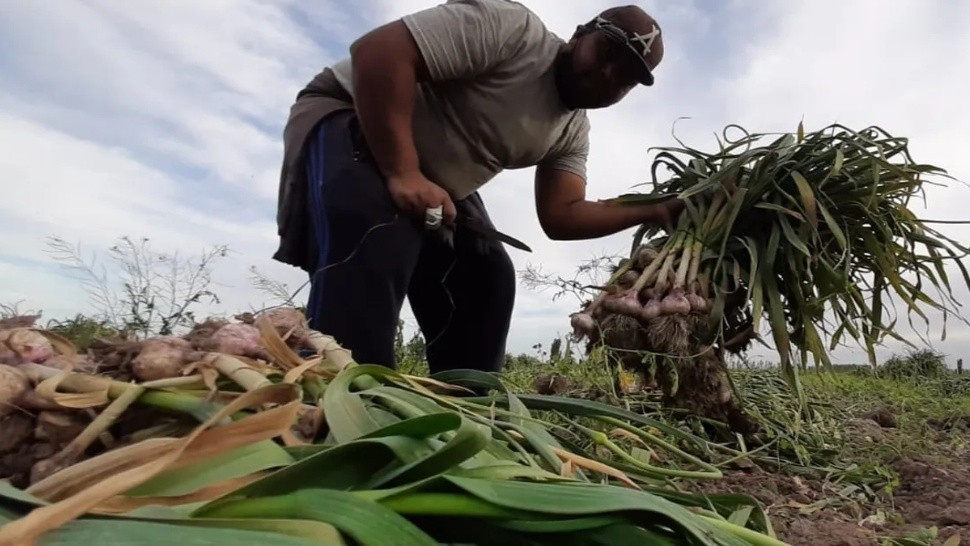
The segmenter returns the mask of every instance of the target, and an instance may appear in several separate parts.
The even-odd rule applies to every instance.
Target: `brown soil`
[[[875,497],[867,496],[862,489],[826,480],[824,476],[798,476],[771,472],[755,467],[730,471],[723,479],[701,485],[704,492],[731,492],[751,495],[762,503],[780,540],[795,546],[859,546],[880,545],[888,537],[902,537],[933,527],[937,528],[938,534],[931,544],[943,544],[948,538],[958,534],[964,543],[970,543],[970,447],[966,447],[969,437],[965,431],[957,431],[934,438],[933,455],[901,456],[888,464],[899,479],[892,493],[877,493]],[[868,431],[873,442],[884,441],[897,431],[888,428],[891,422],[884,412],[880,420],[887,428],[881,427],[872,418],[855,420],[853,425]],[[964,447],[956,449],[950,446],[963,443]]]
[[[533,388],[538,394],[547,395],[559,395],[568,391],[571,387],[569,380],[564,376],[557,373],[551,374],[541,374],[537,375],[533,382]]]

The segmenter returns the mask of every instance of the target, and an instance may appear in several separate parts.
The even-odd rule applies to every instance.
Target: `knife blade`
[[[514,247],[527,252],[532,252],[531,248],[522,242],[512,237],[497,230],[487,226],[479,219],[460,214],[456,217],[456,223],[490,239],[497,240]]]
[[[458,213],[455,222],[489,239],[500,241],[519,249],[531,253],[531,248],[522,242],[493,228],[486,226],[480,219],[469,216],[463,213]],[[442,224],[442,206],[426,209],[425,224],[426,229],[441,232],[446,242],[453,245],[453,233],[450,227]]]

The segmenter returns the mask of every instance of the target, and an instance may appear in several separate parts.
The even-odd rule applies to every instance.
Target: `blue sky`
[[[250,265],[294,288],[306,280],[301,272],[270,260],[276,244],[274,217],[283,124],[293,97],[321,68],[343,56],[350,42],[368,28],[436,3],[418,0],[349,2],[144,0],[137,2],[59,0],[55,2],[4,2],[0,14],[0,197],[0,302],[43,310],[45,318],[58,318],[91,309],[77,278],[45,253],[44,237],[59,236],[100,253],[123,235],[151,238],[154,248],[193,256],[206,246],[226,243],[235,252],[214,271],[223,302],[208,311],[227,314],[272,302],[248,281]],[[730,122],[761,131],[791,130],[802,118],[810,130],[836,121],[860,128],[873,123],[909,138],[917,160],[938,164],[962,180],[970,180],[970,158],[965,151],[967,121],[963,101],[970,78],[969,4],[942,1],[711,1],[639,2],[665,27],[666,55],[653,89],[639,89],[614,109],[593,112],[589,194],[594,198],[612,197],[647,179],[650,165],[647,147],[673,144],[670,128],[678,117],[677,136],[699,147],[714,146],[713,134]],[[578,264],[595,254],[623,252],[633,231],[585,242],[551,242],[540,231],[531,197],[531,170],[503,173],[482,192],[498,226],[534,247],[531,256],[510,249],[517,268],[538,265],[545,271],[570,276]],[[519,353],[566,331],[576,302],[520,287],[509,347]],[[571,0],[524,1],[561,37],[612,3]],[[916,213],[935,218],[967,218],[968,189],[955,185],[929,189],[927,209],[917,206]],[[951,322],[947,341],[934,345],[956,358],[970,348],[970,329]],[[860,359],[861,352],[841,349],[835,355],[844,360]],[[966,237],[970,231],[951,225],[947,234]]]

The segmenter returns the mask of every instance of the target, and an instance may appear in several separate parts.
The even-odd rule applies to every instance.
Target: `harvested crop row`
[[[70,342],[57,334],[33,327],[33,317],[20,317],[16,321],[8,319],[7,324],[14,327],[0,329],[0,429],[6,433],[0,447],[0,479],[8,479],[15,485],[26,486],[93,454],[136,441],[152,429],[183,430],[194,425],[194,419],[181,416],[165,403],[177,406],[178,398],[168,400],[163,396],[155,409],[142,408],[111,419],[104,418],[91,428],[102,407],[133,386],[132,381],[163,386],[166,380],[177,382],[196,379],[214,389],[219,364],[214,355],[222,355],[253,362],[252,358],[267,358],[260,333],[253,321],[234,323],[222,320],[211,320],[200,324],[185,336],[161,336],[136,341],[118,340],[100,340],[85,354],[78,354]],[[309,347],[301,313],[295,309],[275,309],[261,314],[293,348]],[[56,393],[57,386],[71,387],[72,380],[58,380],[58,373],[67,371],[85,374],[73,376],[73,393]],[[194,403],[196,399],[182,399],[183,403]]]
[[[383,367],[358,364],[331,338],[300,325],[297,337],[283,341],[280,325],[260,316],[253,325],[259,333],[259,358],[211,352],[185,357],[200,348],[200,341],[134,344],[142,351],[126,349],[126,364],[108,368],[116,378],[134,373],[135,359],[159,354],[184,364],[176,376],[142,382],[122,381],[98,374],[53,368],[31,361],[7,366],[21,377],[21,392],[33,392],[65,413],[90,415],[90,421],[60,437],[68,445],[52,456],[34,463],[30,478],[18,488],[0,486],[0,544],[76,543],[90,536],[117,544],[205,540],[222,543],[412,545],[460,543],[573,544],[638,542],[713,545],[778,544],[763,511],[737,497],[708,499],[669,488],[669,480],[719,479],[720,469],[684,451],[702,440],[636,413],[588,401],[548,396],[515,396],[494,375],[458,370],[427,378],[403,375]],[[621,438],[647,446],[663,458],[643,459],[620,446]],[[541,420],[537,415],[550,412],[569,427]],[[589,440],[597,449],[586,451],[568,439]],[[472,397],[470,388],[489,390],[490,396]],[[309,358],[292,350],[296,347],[313,347]],[[78,451],[79,437],[88,447]],[[68,345],[61,356],[72,357]]]

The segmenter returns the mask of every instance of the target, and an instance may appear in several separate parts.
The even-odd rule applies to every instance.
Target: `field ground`
[[[720,463],[723,479],[673,482],[686,491],[748,494],[760,501],[779,539],[794,545],[849,546],[876,544],[905,545],[970,543],[970,374],[945,373],[929,378],[876,376],[867,370],[847,368],[825,375],[810,372],[802,378],[811,411],[802,414],[775,369],[737,369],[732,373],[747,405],[775,440],[758,451],[750,447],[751,457]],[[687,431],[698,426],[661,413],[649,392],[615,397],[609,372],[587,360],[516,358],[509,359],[504,379],[512,389],[524,393],[544,392],[589,398],[647,412]],[[725,435],[717,444],[743,450],[736,440]],[[420,362],[413,361],[404,367],[416,373],[425,373]]]
[[[832,461],[844,467],[830,474],[823,469],[801,475],[793,472],[763,470],[758,467],[733,471],[721,482],[706,485],[706,490],[748,493],[763,503],[781,539],[795,545],[846,546],[877,544],[887,537],[913,537],[913,544],[940,544],[956,534],[970,541],[970,395],[948,397],[934,391],[934,386],[905,385],[901,380],[864,378],[842,373],[835,381],[824,382],[815,377],[806,381],[812,393],[827,404],[830,432],[842,435]],[[855,472],[861,483],[851,483]],[[819,435],[827,432],[820,426]]]

